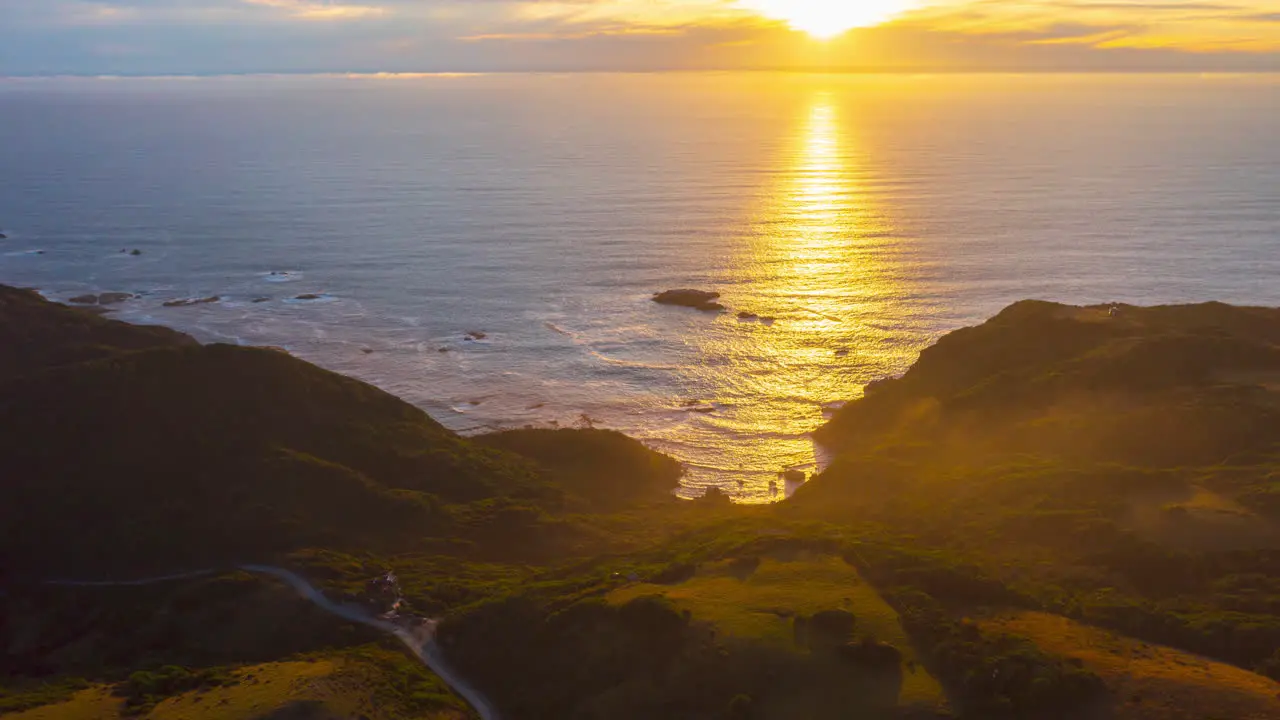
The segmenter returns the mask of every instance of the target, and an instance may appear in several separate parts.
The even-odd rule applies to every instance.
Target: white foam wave
[[[625,360],[608,356],[588,347],[587,352],[593,357],[607,364],[622,367],[641,369],[668,371],[676,371],[680,369],[677,365],[658,363],[650,363],[639,361]]]

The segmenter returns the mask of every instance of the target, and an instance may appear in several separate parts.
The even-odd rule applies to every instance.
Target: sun
[[[919,5],[919,0],[740,0],[743,6],[769,18],[785,21],[792,28],[820,39],[832,38],[854,28],[874,26],[892,19]]]

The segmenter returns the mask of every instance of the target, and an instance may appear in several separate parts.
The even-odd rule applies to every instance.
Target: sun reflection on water
[[[866,382],[902,370],[919,348],[899,342],[908,313],[903,309],[910,273],[899,236],[879,204],[880,179],[866,165],[851,123],[831,93],[817,92],[799,114],[794,135],[786,145],[771,189],[764,195],[735,264],[734,287],[724,294],[734,311],[720,320],[731,331],[706,338],[703,351],[712,359],[723,358],[730,367],[716,372],[718,403],[731,411],[705,420],[721,432],[756,438],[749,457],[742,457],[741,444],[728,470],[741,478],[738,488],[727,487],[743,501],[769,501],[786,493],[781,482],[775,495],[769,482],[785,469],[814,470],[819,453],[808,434],[823,422],[833,403],[857,397]],[[734,316],[740,310],[760,316],[765,322]]]

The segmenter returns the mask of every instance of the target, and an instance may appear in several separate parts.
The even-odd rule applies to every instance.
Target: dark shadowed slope
[[[489,434],[473,438],[478,443],[529,458],[554,479],[557,485],[596,510],[612,510],[646,501],[671,501],[684,470],[678,461],[652,450],[620,433],[606,430],[522,429]]]
[[[368,385],[323,370],[276,351],[225,346],[200,346],[179,335],[111,322],[6,290],[4,297],[18,299],[0,306],[0,327],[17,328],[4,351],[25,374],[0,384],[0,445],[0,555],[11,570],[58,574],[78,570],[187,568],[219,561],[244,561],[315,544],[379,547],[442,530],[449,517],[442,506],[502,496],[550,501],[559,495],[524,460],[468,442],[448,431],[418,409]],[[36,357],[60,358],[50,370],[34,371],[30,366]]]
[[[49,303],[33,291],[0,285],[0,379],[61,365],[106,357],[120,352],[151,348],[193,346],[197,344],[192,337],[165,328],[130,325],[106,319],[93,312]]]

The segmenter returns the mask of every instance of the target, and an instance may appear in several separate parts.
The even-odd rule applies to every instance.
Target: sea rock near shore
[[[658,293],[653,296],[653,301],[659,304],[691,308],[709,312],[717,312],[725,310],[725,306],[715,301],[721,297],[720,293],[693,289],[674,289]]]
[[[185,307],[199,305],[216,303],[221,300],[221,296],[213,296],[204,298],[192,298],[168,301],[164,302],[162,306],[171,308],[178,307]]]
[[[69,303],[80,305],[109,305],[121,303],[130,300],[135,299],[140,296],[131,293],[115,292],[107,292],[99,294],[89,294],[77,296],[69,299]]]
[[[864,386],[864,396],[870,396],[876,394],[885,389],[893,382],[897,379],[895,378],[889,377],[873,381]]]

